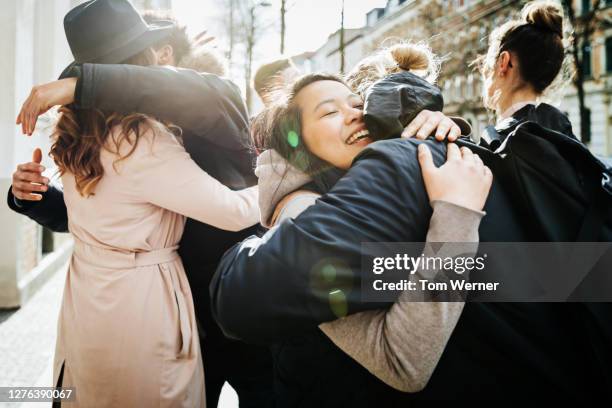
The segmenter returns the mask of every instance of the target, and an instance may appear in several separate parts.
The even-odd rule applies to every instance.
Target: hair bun
[[[428,48],[418,44],[406,43],[402,43],[391,46],[388,50],[400,69],[407,70],[421,70],[425,71],[429,70],[432,64],[432,55]]]
[[[556,34],[560,37],[563,37],[563,13],[558,4],[548,1],[535,1],[525,5],[522,12],[522,17],[527,24],[531,24],[535,26],[552,32]]]
[[[393,74],[405,71],[409,71],[418,76],[433,84],[437,78],[439,71],[440,63],[438,58],[425,43],[419,43],[401,42],[381,49],[375,53],[364,58],[350,71],[346,77],[347,84],[355,92],[363,96],[372,84],[384,77]]]

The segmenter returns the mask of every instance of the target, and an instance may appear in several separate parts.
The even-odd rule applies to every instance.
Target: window
[[[612,73],[612,37],[609,37],[606,39],[605,46],[606,70],[607,73]]]
[[[469,100],[471,100],[474,96],[474,75],[470,73],[467,78],[465,98]]]
[[[455,79],[454,90],[455,100],[460,101],[464,99],[463,95],[462,82],[462,78],[458,75]]]
[[[448,102],[452,102],[453,98],[453,96],[451,92],[451,80],[446,80],[444,83],[444,96],[447,100],[448,98]]]
[[[47,228],[43,228],[42,233],[42,253],[45,254],[53,252],[54,248],[54,239],[53,232]]]
[[[475,78],[474,91],[474,96],[477,97],[481,97],[482,93],[482,80],[480,76],[476,76]]]
[[[591,9],[591,0],[582,0],[581,5],[581,9],[583,14],[589,12]]]
[[[582,112],[582,115],[581,120],[584,123],[586,131],[584,137],[580,137],[582,138],[582,142],[587,143],[591,142],[591,111],[589,108],[585,108],[584,112]]]
[[[588,78],[592,76],[591,65],[591,46],[589,42],[586,42],[582,48],[582,62],[583,74],[585,78]]]

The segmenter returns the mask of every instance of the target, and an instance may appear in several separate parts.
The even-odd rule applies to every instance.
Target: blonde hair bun
[[[522,15],[523,20],[527,23],[550,31],[562,37],[563,37],[563,13],[558,4],[550,1],[535,1],[529,3],[523,8]]]
[[[382,78],[391,74],[407,71],[411,71],[414,74],[423,78],[432,84],[436,81],[440,68],[440,60],[431,50],[427,44],[423,43],[400,42],[388,47],[383,48],[371,55],[366,57],[357,64],[346,77],[346,82],[353,91],[358,93],[363,96],[368,88],[375,82]]]
[[[421,71],[429,71],[432,64],[433,56],[430,50],[426,47],[418,44],[408,43],[400,43],[389,48],[390,53],[400,69],[408,71],[414,70]]]

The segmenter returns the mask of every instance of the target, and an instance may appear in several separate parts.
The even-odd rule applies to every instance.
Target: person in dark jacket
[[[314,204],[294,220],[286,220],[268,240],[251,237],[225,253],[211,285],[214,314],[226,334],[254,343],[274,344],[275,361],[284,381],[277,383],[277,396],[282,406],[348,406],[352,407],[425,405],[437,401],[457,402],[488,401],[501,403],[525,401],[610,401],[609,370],[604,363],[611,359],[603,346],[607,342],[602,323],[610,318],[609,305],[500,303],[468,303],[427,386],[420,392],[412,394],[400,393],[383,384],[329,341],[317,328],[320,323],[334,320],[339,297],[349,314],[391,306],[388,302],[361,302],[361,242],[423,242],[431,213],[417,162],[417,146],[425,142],[432,151],[437,165],[443,161],[446,146],[430,141],[392,139],[372,143],[356,157],[348,173]],[[521,217],[514,207],[508,190],[496,181],[484,209],[488,213],[479,230],[481,241],[508,242],[531,242],[529,220]],[[528,117],[547,124],[557,131],[567,131],[568,120],[559,111],[541,104],[537,107],[522,106],[514,112],[513,119],[520,121]],[[527,19],[514,27],[522,27],[505,39],[510,40],[518,33],[530,33],[529,41],[545,49],[557,41],[556,30],[548,33]],[[521,254],[508,253],[505,259],[495,260],[497,270],[512,270],[511,259]],[[337,278],[328,286],[322,276],[332,266]],[[559,72],[547,72],[545,89]]]
[[[195,162],[210,175],[235,191],[254,185],[256,181],[253,171],[254,156],[248,145],[248,115],[238,87],[230,81],[211,74],[200,74],[190,70],[165,67],[144,67],[129,65],[83,64],[71,67],[74,77],[35,87],[21,112],[24,132],[31,134],[34,128],[36,117],[54,105],[73,103],[82,109],[95,108],[125,113],[138,111],[180,126],[185,147]],[[224,231],[188,218],[179,250],[193,294],[196,313],[200,326],[200,337],[205,371],[207,406],[216,406],[219,394],[224,382],[229,382],[239,395],[242,406],[263,407],[272,405],[272,374],[270,354],[266,347],[259,347],[228,339],[223,335],[211,316],[208,286],[220,256],[235,243],[256,232],[256,227],[237,232]],[[33,219],[40,224],[56,232],[68,232],[68,219],[61,186],[52,184],[47,187],[38,171],[29,171],[38,165],[32,163],[20,165],[21,173],[35,180],[20,180],[26,189],[34,189],[41,194],[39,203],[29,192],[19,191],[22,200],[16,199],[12,191],[8,192],[7,203],[10,208]],[[28,181],[41,181],[41,186],[32,186]],[[169,44],[157,51],[167,54]]]

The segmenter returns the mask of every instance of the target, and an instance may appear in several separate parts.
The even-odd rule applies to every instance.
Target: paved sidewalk
[[[44,285],[24,307],[15,311],[0,311],[0,386],[32,386],[47,387],[52,386],[52,365],[55,346],[57,319],[60,307],[67,266],[66,264]],[[226,383],[223,388],[219,403],[219,408],[238,408],[238,400],[236,392]],[[51,403],[30,403],[16,404],[0,402],[0,407],[38,408],[49,407]]]
[[[28,301],[24,307],[12,312],[2,311],[3,319],[0,319],[0,386],[51,386],[52,381],[51,374],[47,379],[45,374],[50,373],[55,344],[57,320],[67,268],[66,264]],[[15,407],[19,404],[0,403],[0,407]],[[37,403],[36,407],[42,407],[46,405]]]

